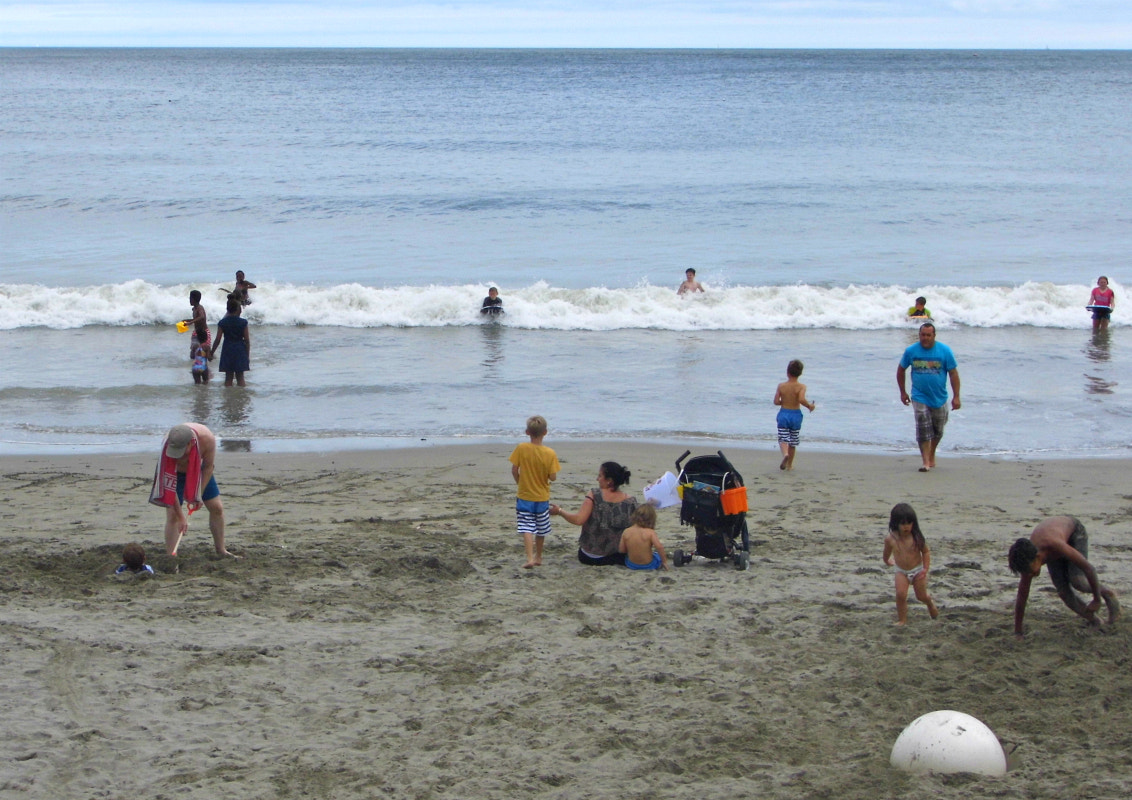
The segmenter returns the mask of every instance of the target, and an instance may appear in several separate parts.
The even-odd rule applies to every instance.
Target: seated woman
[[[573,524],[582,526],[579,542],[578,559],[582,564],[599,566],[606,565],[623,565],[625,557],[619,550],[622,531],[631,524],[631,516],[638,504],[637,499],[621,491],[619,487],[627,483],[630,477],[630,470],[615,462],[609,461],[601,465],[598,475],[598,487],[587,493],[580,509],[574,513],[565,512],[559,506],[552,504],[550,508],[551,515],[556,515]]]

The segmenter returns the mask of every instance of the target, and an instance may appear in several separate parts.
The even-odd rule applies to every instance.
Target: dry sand
[[[578,530],[556,517],[543,568],[526,571],[514,523],[507,445],[369,452],[289,455],[220,454],[217,473],[228,514],[228,543],[240,562],[213,556],[205,512],[195,515],[178,560],[161,555],[162,512],[146,503],[154,462],[148,455],[0,459],[3,533],[0,543],[0,796],[24,798],[696,798],[1127,798],[1132,790],[1132,619],[1094,630],[1061,606],[1044,573],[1030,602],[1026,640],[1011,636],[1015,580],[1004,563],[1007,546],[1045,516],[1071,512],[1083,518],[1102,581],[1132,598],[1132,503],[1125,461],[1022,462],[945,458],[935,473],[919,474],[917,456],[827,455],[800,449],[795,472],[779,472],[777,451],[729,451],[750,490],[751,570],[711,562],[656,574],[580,566],[574,558]],[[984,720],[1015,753],[1006,778],[902,775],[887,765],[892,744],[905,725],[924,712],[959,710]],[[935,557],[929,586],[943,613],[936,623],[913,601],[908,628],[896,629],[891,573],[880,562],[888,510],[899,500],[914,504]],[[621,442],[556,443],[563,466],[553,499],[574,510],[606,458],[630,465],[633,491],[670,468],[681,448]],[[159,574],[151,579],[113,578],[122,544],[143,541]],[[657,527],[669,550],[691,546],[692,532],[665,510]]]

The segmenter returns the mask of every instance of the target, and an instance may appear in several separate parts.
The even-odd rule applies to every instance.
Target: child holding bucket
[[[895,587],[897,610],[897,625],[905,625],[907,620],[908,596],[909,585],[914,588],[916,598],[926,605],[932,619],[936,619],[939,613],[927,589],[927,579],[930,568],[931,554],[918,524],[917,515],[908,503],[898,503],[890,513],[889,530],[884,543],[883,560],[886,565],[896,567]]]
[[[778,385],[774,399],[774,404],[781,407],[777,417],[778,441],[783,458],[780,464],[780,470],[792,470],[797,445],[799,444],[802,419],[801,407],[805,406],[812,413],[817,405],[806,399],[806,386],[797,380],[803,372],[804,364],[796,359],[789,362],[787,369],[788,380]]]

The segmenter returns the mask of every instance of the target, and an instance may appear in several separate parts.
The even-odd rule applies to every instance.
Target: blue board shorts
[[[208,501],[219,496],[219,491],[214,474],[202,491],[202,501]],[[184,503],[184,492],[187,479],[185,473],[177,472],[177,496],[179,503]]]
[[[662,561],[659,553],[654,552],[652,560],[648,564],[642,565],[637,564],[631,561],[626,557],[624,562],[624,566],[631,570],[641,571],[648,570],[658,570],[662,565]]]
[[[778,433],[778,441],[796,447],[800,442],[800,432],[803,416],[800,409],[780,409],[776,418]]]
[[[516,510],[517,530],[519,534],[528,534],[539,537],[544,537],[550,534],[551,528],[550,524],[549,501],[531,501],[516,499]]]

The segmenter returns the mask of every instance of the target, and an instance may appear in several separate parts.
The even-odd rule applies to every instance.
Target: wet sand
[[[1104,583],[1132,599],[1132,502],[1124,460],[1006,462],[941,457],[938,470],[920,475],[918,456],[829,455],[800,450],[794,472],[780,472],[777,449],[727,452],[749,485],[752,564],[747,573],[714,561],[655,574],[582,566],[574,559],[578,529],[555,517],[542,568],[527,570],[514,524],[508,445],[321,454],[220,453],[217,468],[235,561],[213,555],[205,511],[195,514],[178,559],[161,554],[163,512],[146,503],[155,459],[141,455],[0,458],[0,653],[0,795],[16,797],[290,798],[630,798],[1127,797],[1132,791],[1132,619],[1092,629],[1061,605],[1045,574],[1034,584],[1024,641],[1011,635],[1015,581],[1004,561],[1010,543],[1047,515],[1077,514],[1090,531],[1090,556]],[[892,743],[912,719],[939,708],[962,711],[985,721],[1014,753],[1007,777],[905,776],[887,765]],[[880,561],[888,510],[901,500],[914,505],[934,555],[930,588],[942,614],[936,622],[913,600],[906,629],[896,628],[892,573]],[[681,448],[623,442],[548,442],[564,463],[552,499],[574,511],[604,459],[618,460],[633,469],[632,492],[670,468]],[[123,543],[142,541],[158,574],[147,579],[113,577]],[[666,509],[657,528],[669,551],[692,546],[694,534]]]

